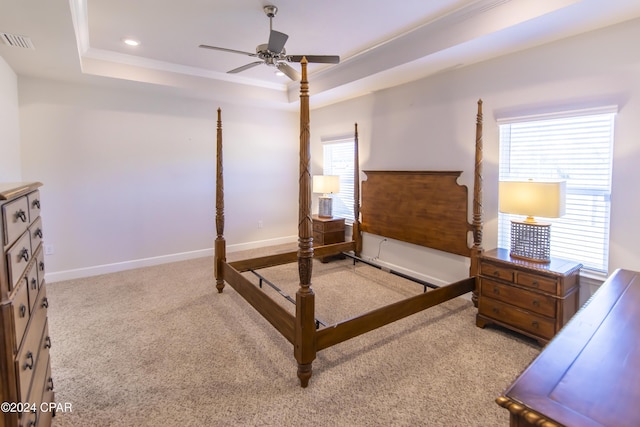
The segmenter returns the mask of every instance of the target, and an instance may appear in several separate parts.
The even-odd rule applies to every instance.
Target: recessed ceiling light
[[[140,42],[134,39],[128,38],[123,39],[123,41],[124,43],[130,46],[137,46],[141,43]]]

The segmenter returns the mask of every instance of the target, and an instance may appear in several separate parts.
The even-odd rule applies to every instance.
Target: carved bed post
[[[222,293],[224,286],[224,280],[222,270],[223,263],[226,262],[226,243],[223,235],[224,227],[224,202],[223,179],[222,144],[222,132],[221,109],[217,109],[217,133],[216,156],[216,217],[215,219],[217,236],[215,240],[214,252],[214,275],[216,279],[216,287],[219,293]]]
[[[300,168],[299,185],[298,266],[300,282],[300,287],[296,294],[296,312],[294,344],[294,355],[298,364],[297,374],[302,387],[307,387],[312,374],[312,363],[316,356],[315,337],[315,315],[314,311],[315,297],[311,284],[313,253],[311,206],[310,139],[309,114],[309,87],[307,79],[307,61],[304,57],[301,62],[302,72],[300,91]]]
[[[354,250],[356,256],[360,256],[362,249],[362,236],[360,228],[360,181],[359,158],[359,144],[357,123],[355,123],[354,144],[354,221],[352,227],[352,239],[355,243]]]
[[[482,234],[483,218],[482,197],[483,180],[482,176],[483,138],[483,124],[482,101],[480,98],[477,103],[478,107],[477,113],[476,132],[474,178],[473,213],[473,246],[471,252],[471,256],[470,277],[476,277],[476,284],[475,289],[472,294],[472,300],[475,306],[477,306],[478,297],[479,273],[479,265],[478,258],[483,251],[482,244]]]

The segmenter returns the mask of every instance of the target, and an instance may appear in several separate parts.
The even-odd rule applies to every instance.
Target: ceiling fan
[[[199,47],[233,53],[259,58],[259,60],[231,70],[226,73],[238,73],[256,66],[262,64],[273,66],[293,80],[296,81],[300,80],[300,74],[287,62],[300,62],[304,56],[309,63],[317,63],[338,64],[340,60],[339,56],[333,55],[287,55],[284,46],[289,36],[285,34],[272,29],[272,19],[277,15],[278,7],[271,5],[266,5],[263,9],[270,21],[270,33],[268,43],[257,45],[255,53],[246,52],[237,50],[201,44]]]

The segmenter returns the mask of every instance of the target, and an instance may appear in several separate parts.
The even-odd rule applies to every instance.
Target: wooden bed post
[[[482,229],[483,223],[482,192],[483,180],[482,176],[483,140],[483,126],[482,99],[479,99],[477,105],[476,137],[475,150],[474,185],[473,208],[473,246],[471,252],[471,256],[470,277],[476,277],[476,283],[475,288],[472,294],[472,301],[477,308],[478,297],[479,273],[479,265],[478,258],[483,251],[482,246]]]
[[[300,282],[300,287],[296,294],[296,311],[294,343],[294,355],[298,364],[297,375],[303,388],[307,386],[312,375],[312,363],[316,356],[315,315],[314,311],[315,297],[311,284],[313,257],[312,221],[311,210],[310,136],[309,115],[309,96],[307,76],[307,61],[304,57],[301,62],[302,70],[300,93],[300,168],[299,185],[298,266]]]
[[[216,280],[216,286],[218,293],[222,293],[224,286],[223,270],[222,267],[224,262],[226,262],[226,243],[223,235],[224,227],[224,202],[223,179],[222,144],[222,132],[221,109],[217,109],[217,121],[216,168],[216,228],[217,236],[215,240],[214,252],[214,273]]]
[[[354,142],[354,221],[352,227],[352,239],[354,242],[354,251],[356,256],[359,257],[362,250],[362,236],[360,228],[360,181],[359,158],[359,144],[357,123],[355,123]]]

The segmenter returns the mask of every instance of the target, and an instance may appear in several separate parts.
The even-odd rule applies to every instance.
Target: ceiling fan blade
[[[292,80],[297,81],[299,81],[301,78],[300,74],[293,68],[284,62],[277,62],[276,65],[277,68],[286,75]]]
[[[287,55],[289,61],[294,62],[300,62],[304,56],[309,63],[319,63],[338,64],[340,61],[340,57],[336,55]]]
[[[201,44],[199,47],[202,48],[214,50],[217,50],[231,53],[235,53],[254,57],[257,56],[256,53],[253,53],[247,52],[231,49]]]
[[[265,63],[262,61],[256,61],[237,68],[231,70],[227,72],[232,74],[241,72],[254,67],[256,66]]]
[[[271,30],[268,43],[268,51],[275,53],[281,53],[287,40],[289,36],[286,34],[273,30]]]

